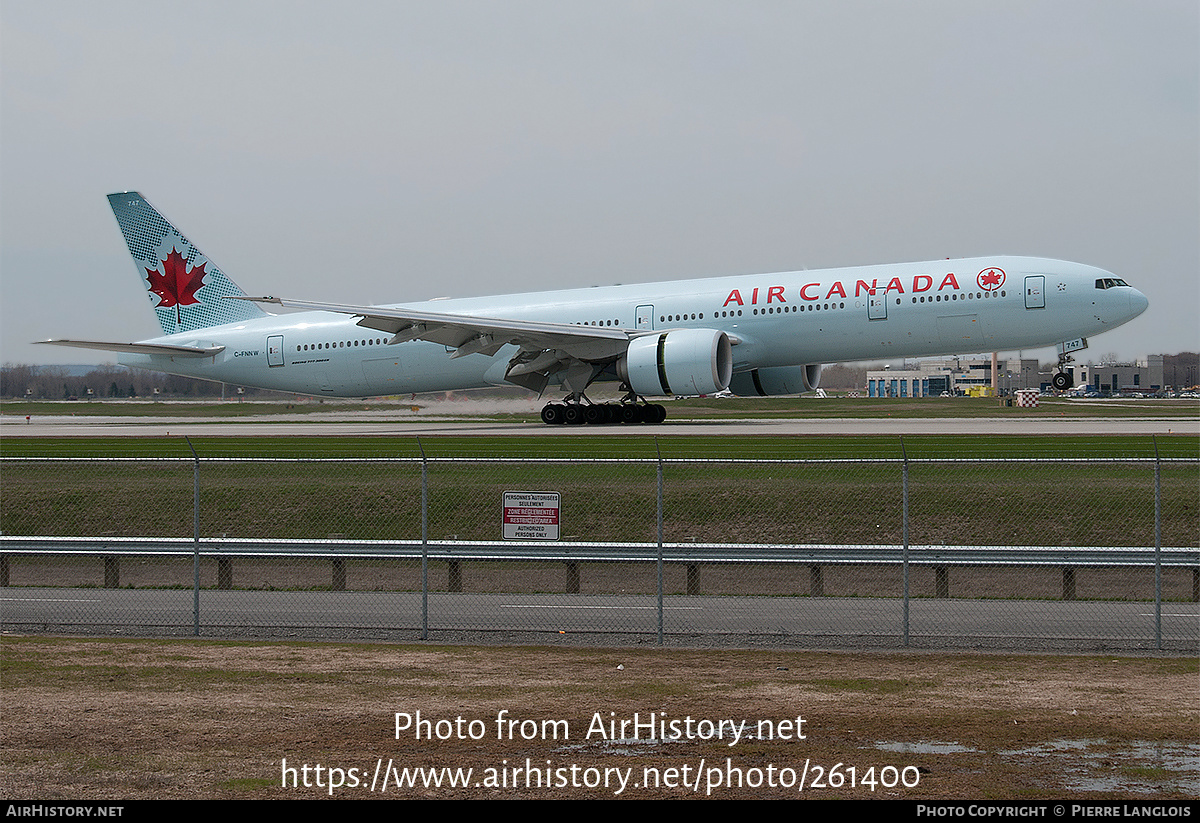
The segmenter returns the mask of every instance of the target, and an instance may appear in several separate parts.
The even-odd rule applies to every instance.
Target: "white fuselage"
[[[1037,348],[1098,334],[1131,320],[1146,308],[1146,297],[1130,286],[1098,288],[1096,282],[1115,278],[1110,272],[1081,264],[1036,258],[996,257],[726,277],[403,304],[405,308],[475,317],[603,326],[634,330],[717,329],[731,335],[735,373],[764,367]],[[504,385],[505,369],[517,348],[507,345],[493,355],[473,354],[454,359],[446,346],[420,341],[387,344],[392,335],[358,325],[356,318],[326,311],[276,315],[142,342],[225,347],[213,357],[193,358],[138,354],[121,355],[122,364],[211,380],[314,395],[359,397]]]

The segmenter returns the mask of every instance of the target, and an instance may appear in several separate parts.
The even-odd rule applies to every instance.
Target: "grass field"
[[[1117,462],[1128,457],[1152,458],[1154,454],[1193,460],[1162,467],[1162,544],[1184,546],[1196,543],[1197,441],[1193,438],[904,438],[769,438],[576,439],[567,444],[552,438],[436,438],[421,441],[427,455],[437,460],[428,466],[430,536],[477,540],[497,539],[496,519],[489,515],[506,489],[550,489],[562,493],[564,534],[586,541],[646,541],[655,539],[657,450],[667,459],[715,462],[670,462],[664,468],[664,537],[668,542],[757,543],[900,543],[901,453],[909,456],[911,541],[918,544],[1083,545],[1153,545],[1153,464]],[[392,438],[198,438],[192,443],[201,455],[202,534],[256,538],[320,539],[336,532],[352,539],[420,539],[421,474],[416,441]],[[137,461],[7,461],[0,476],[0,526],[6,534],[170,536],[191,533],[193,464],[181,439],[13,439],[2,442],[3,457],[127,457]],[[1050,455],[1086,459],[1094,462],[1016,462]],[[254,457],[292,459],[301,462],[247,462]],[[862,462],[777,462],[781,460],[850,460]],[[390,456],[407,462],[365,462]]]
[[[316,458],[419,458],[423,452],[427,457],[552,458],[590,458],[693,459],[832,459],[897,460],[907,455],[910,459],[1109,458],[1200,458],[1200,440],[1191,435],[1039,436],[914,435],[910,436],[735,436],[717,435],[656,437],[652,434],[615,437],[557,438],[538,436],[461,436],[450,433],[419,438],[402,436],[274,437],[190,437],[191,444],[202,459],[260,457]],[[113,437],[16,437],[0,439],[0,457],[167,457],[192,459],[192,451],[183,437]]]
[[[0,639],[0,673],[6,705],[0,719],[6,754],[0,761],[0,792],[9,799],[64,800],[378,798],[936,799],[973,801],[1126,800],[1139,804],[1192,803],[1200,791],[1200,694],[1196,659],[1026,655],[851,653],[780,650],[676,650],[535,648],[335,643],[103,640],[8,636]],[[594,720],[630,720],[639,717],[745,722],[750,733],[732,746],[730,740],[598,734]],[[467,785],[369,787],[377,764],[400,769],[472,769]],[[417,715],[430,723],[477,722],[486,733],[419,740],[412,731],[397,732],[396,714]],[[496,735],[496,717],[533,722],[526,734]],[[759,732],[799,718],[803,738]],[[536,769],[566,770],[540,786],[522,770],[528,762]]]

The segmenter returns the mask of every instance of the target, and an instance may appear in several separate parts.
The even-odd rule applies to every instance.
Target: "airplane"
[[[1138,317],[1148,307],[1146,296],[1110,272],[1083,264],[1032,257],[1002,256],[749,275],[372,306],[249,296],[138,192],[122,192],[107,196],[163,335],[131,343],[60,339],[39,342],[117,352],[122,365],[203,379],[317,396],[362,397],[518,385],[543,396],[552,384],[566,394],[540,410],[546,424],[662,423],[667,411],[646,398],[712,394],[728,390],[743,396],[791,395],[818,389],[823,363],[1058,346],[1059,368],[1052,381],[1060,391],[1072,384],[1066,366],[1091,337]],[[618,381],[625,396],[617,403],[593,403],[585,393],[596,380]],[[301,309],[297,313],[271,314],[263,306]]]

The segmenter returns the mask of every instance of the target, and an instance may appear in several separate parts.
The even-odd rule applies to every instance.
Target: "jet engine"
[[[819,364],[809,364],[798,366],[774,367],[761,368],[733,375],[729,385],[730,391],[739,396],[767,396],[797,394],[818,388],[823,366]]]
[[[732,356],[731,343],[726,333],[711,329],[678,329],[635,337],[617,363],[618,375],[636,395],[657,396],[711,394],[726,389],[732,376]]]

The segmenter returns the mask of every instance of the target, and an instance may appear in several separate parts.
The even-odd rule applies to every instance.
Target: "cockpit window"
[[[1118,278],[1100,278],[1095,280],[1095,289],[1107,289],[1115,287],[1129,287],[1127,283],[1122,279]]]

